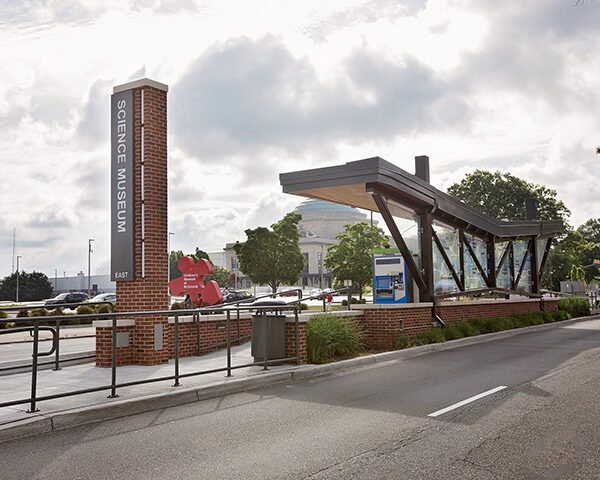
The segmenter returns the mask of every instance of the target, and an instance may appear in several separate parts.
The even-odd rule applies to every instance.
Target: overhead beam
[[[426,290],[427,286],[421,273],[413,258],[411,253],[402,236],[384,199],[376,192],[372,192],[372,197],[376,204],[378,209],[384,220],[392,236],[402,255],[409,270],[419,289],[422,291]]]

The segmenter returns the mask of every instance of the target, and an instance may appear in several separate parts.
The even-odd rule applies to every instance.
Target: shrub
[[[474,325],[470,323],[466,322],[457,322],[455,325],[456,329],[460,332],[463,337],[467,337],[474,336],[481,334],[480,330]]]
[[[306,310],[308,310],[309,307],[308,306],[306,303],[300,303],[300,309],[301,311]]]
[[[441,343],[446,341],[444,333],[441,328],[431,328],[433,329],[426,330],[417,334],[416,337],[419,342],[424,345],[428,344],[437,343]]]
[[[37,309],[33,309],[30,314],[31,317],[46,316],[47,316],[47,311],[43,308],[39,308]]]
[[[562,321],[568,319],[569,315],[566,311],[557,309],[551,312],[549,312],[554,322],[558,321]]]
[[[347,300],[345,298],[343,301],[342,299],[341,305],[343,306],[347,306],[348,304]]]
[[[408,336],[402,336],[396,339],[396,348],[401,349],[409,348],[409,347],[421,345],[420,341],[414,337]]]
[[[8,316],[6,312],[0,310],[0,319],[4,319],[8,318]]]
[[[590,313],[589,303],[587,298],[579,297],[569,297],[567,298],[561,298],[558,303],[559,310],[563,310],[567,312],[572,318],[577,317],[588,316]]]
[[[97,306],[97,310],[96,308],[97,313],[111,313],[111,308],[108,304],[105,304]]]
[[[25,317],[29,317],[29,315],[28,310],[24,309],[25,310],[19,310],[16,315],[16,317],[20,317],[18,318]]]
[[[171,306],[170,310],[180,310],[184,309],[184,302],[174,302]]]
[[[443,330],[445,340],[453,340],[463,338],[464,335],[461,332],[455,325],[447,325]]]
[[[309,321],[307,325],[307,341],[308,361],[311,363],[323,363],[335,356],[348,356],[355,352],[359,342],[360,336],[359,332],[347,319],[334,315],[325,313],[313,316]]]
[[[76,312],[79,315],[92,314],[96,313],[94,309],[90,306],[86,305],[81,305],[77,307]]]

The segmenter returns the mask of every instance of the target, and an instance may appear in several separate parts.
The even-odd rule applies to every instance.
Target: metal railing
[[[81,355],[60,359],[60,338],[61,320],[68,320],[81,318],[79,315],[64,315],[54,316],[43,315],[31,317],[20,317],[4,319],[0,319],[0,328],[7,323],[18,323],[33,322],[38,319],[38,324],[42,330],[49,330],[41,323],[46,323],[54,319],[53,331],[55,331],[57,340],[53,352],[55,356],[54,360],[45,362],[39,362],[37,366],[42,366],[54,364],[53,370],[60,370],[60,363],[88,360],[95,358],[95,354]],[[15,312],[43,309],[47,310],[64,309],[62,308],[74,309],[83,305],[88,306],[92,305],[96,306],[105,305],[109,306],[111,313],[114,312],[114,305],[110,302],[81,302],[83,303],[64,304],[44,306],[13,306],[0,308],[0,311],[7,312]],[[4,372],[32,367],[32,364],[23,364],[0,367],[0,372]],[[16,329],[8,329],[6,330],[0,330],[0,334],[17,333]],[[20,327],[30,332],[33,338],[33,326],[27,327]],[[95,337],[95,335],[90,335],[86,336],[79,336],[76,338],[88,338]],[[104,316],[108,314],[99,312],[98,316]]]
[[[0,408],[23,404],[30,404],[29,413],[38,412],[37,403],[43,401],[101,391],[110,390],[109,398],[118,398],[117,389],[148,383],[174,380],[173,388],[180,385],[180,379],[195,376],[221,372],[226,372],[226,376],[230,377],[233,370],[263,365],[263,370],[268,370],[268,366],[289,362],[299,363],[298,330],[299,320],[296,302],[287,304],[264,306],[242,305],[225,305],[217,308],[213,306],[189,310],[177,310],[86,314],[67,316],[20,317],[0,320],[0,324],[8,323],[33,322],[33,326],[11,328],[0,330],[0,334],[28,331],[33,333],[33,345],[31,379],[31,397],[0,403]],[[49,395],[37,396],[37,390],[39,357],[52,355],[58,351],[59,331],[55,326],[41,326],[41,322],[55,321],[60,327],[61,320],[74,319],[97,319],[110,320],[112,331],[111,366],[111,382],[108,384]],[[173,375],[123,382],[117,382],[117,320],[121,318],[129,318],[138,316],[144,317],[161,316],[174,318],[174,371]],[[261,361],[232,366],[231,355],[232,338],[231,331],[231,313],[235,311],[239,318],[240,311],[248,311],[252,313],[271,311],[282,313],[288,311],[294,312],[295,354],[291,357],[268,359],[266,348]],[[226,363],[225,367],[184,373],[180,373],[179,336],[179,320],[181,316],[201,314],[208,311],[226,314]],[[39,353],[39,330],[51,331],[53,338],[51,351]],[[266,337],[262,341],[266,345]]]

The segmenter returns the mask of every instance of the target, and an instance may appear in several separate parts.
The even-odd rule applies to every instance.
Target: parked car
[[[49,306],[65,304],[70,304],[81,303],[89,300],[89,296],[83,292],[71,292],[69,293],[64,293],[60,294],[53,298],[45,301],[45,306]]]
[[[279,292],[279,295],[282,296],[297,296],[298,294],[298,289],[287,289]]]
[[[116,293],[103,293],[97,295],[90,300],[90,302],[108,302],[115,303],[116,301]]]
[[[239,291],[228,291],[227,293],[223,292],[223,302],[230,302],[242,300],[249,300],[255,298],[251,293],[243,290]]]

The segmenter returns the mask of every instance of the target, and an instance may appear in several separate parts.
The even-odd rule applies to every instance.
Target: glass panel
[[[515,279],[518,274],[522,261],[523,263],[525,253],[527,249],[528,242],[524,240],[513,241],[514,256]]]
[[[436,244],[434,242],[433,247],[433,255],[434,277],[434,294],[439,294],[459,291],[459,289],[455,282],[447,265]]]
[[[524,291],[531,292],[531,260],[530,255],[527,255],[521,276],[517,288]],[[518,271],[515,273],[518,274]]]
[[[546,246],[548,240],[547,238],[544,238],[540,239],[536,239],[537,247],[537,260],[538,272],[541,267],[541,264]]]
[[[499,263],[504,253],[507,249],[509,245],[509,242],[500,242],[495,244],[495,259],[496,269],[500,271],[500,267]]]
[[[459,231],[436,224],[434,229],[443,247],[445,252],[449,259],[457,275],[460,275],[460,270],[459,237]],[[442,263],[444,259],[440,257]]]
[[[497,269],[497,274],[496,281],[497,287],[509,290],[511,287],[510,279],[509,258],[508,253],[502,262],[502,263]]]
[[[465,236],[469,242],[480,264],[486,273],[487,275],[487,248],[486,243],[477,238],[467,234]],[[467,251],[466,247],[464,251]]]
[[[485,287],[485,283],[474,261],[467,248],[465,247],[464,251],[465,271],[465,289],[468,290],[484,288]]]

